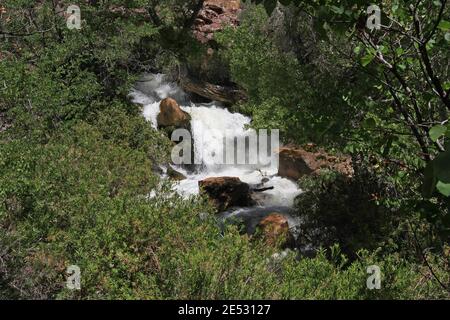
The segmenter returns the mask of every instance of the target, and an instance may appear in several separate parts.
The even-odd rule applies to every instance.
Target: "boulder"
[[[312,150],[312,148],[288,147],[284,147],[279,149],[279,169],[278,174],[279,176],[292,179],[297,180],[306,175],[320,173],[320,170],[327,169],[339,172],[348,177],[352,177],[354,173],[352,165],[352,159],[348,156],[332,156],[321,150]]]
[[[243,182],[238,177],[213,177],[200,181],[199,182],[199,186],[202,193],[207,195],[220,212],[236,206],[245,207],[253,205],[254,203],[250,195],[250,189],[249,185]]]
[[[289,224],[287,218],[283,215],[279,213],[271,213],[259,222],[257,227],[259,231],[259,235],[261,235],[266,243],[268,245],[272,247],[291,248],[295,246],[295,240],[289,228]]]
[[[183,174],[177,171],[170,166],[167,169],[167,175],[171,180],[180,181],[184,180],[187,178]]]
[[[250,193],[252,198],[256,205],[263,205],[266,200],[271,196],[264,192],[266,191],[275,189],[274,188],[274,186],[267,185],[267,184],[270,180],[269,178],[265,177],[261,180],[261,182],[257,184],[250,184]]]
[[[160,104],[160,112],[157,117],[158,128],[166,128],[170,127],[179,128],[184,128],[188,129],[189,127],[191,118],[189,114],[183,111],[175,100],[171,98],[167,98],[162,100]]]

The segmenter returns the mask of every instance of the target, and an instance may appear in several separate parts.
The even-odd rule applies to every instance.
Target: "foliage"
[[[445,72],[447,43],[443,39],[448,27],[444,18],[433,28],[438,6],[418,5],[426,34],[434,30],[426,43],[419,44],[418,53],[407,51],[412,35],[402,38],[374,33],[364,40],[355,31],[348,40],[344,32],[359,20],[363,1],[301,1],[279,1],[284,5],[295,2],[284,25],[292,39],[303,36],[306,44],[291,53],[270,31],[275,26],[261,7],[250,7],[238,29],[226,29],[217,39],[233,79],[249,92],[249,103],[238,107],[252,115],[256,127],[272,126],[282,129],[286,141],[301,143],[311,141],[357,153],[374,153],[381,164],[396,163],[395,170],[379,166],[376,173],[360,170],[351,182],[337,176],[319,177],[299,200],[299,209],[313,227],[328,228],[315,243],[329,248],[319,250],[314,258],[306,258],[292,251],[283,260],[277,252],[256,239],[243,236],[233,226],[222,231],[206,200],[201,198],[184,199],[174,194],[171,185],[161,180],[154,168],[167,162],[171,144],[165,136],[150,127],[140,115],[140,108],[129,102],[128,94],[139,73],[195,60],[204,49],[193,41],[189,31],[203,1],[82,1],[82,30],[69,30],[60,11],[69,1],[3,0],[0,9],[0,120],[9,123],[0,133],[0,298],[10,299],[396,299],[448,298],[448,293],[438,281],[449,283],[448,208],[448,124],[442,115],[446,99],[439,87],[448,91]],[[396,227],[413,222],[419,237],[431,251],[405,249],[388,242],[401,234]],[[381,59],[380,54],[370,48],[376,34],[384,59],[407,61],[395,68],[409,84],[413,97]],[[378,264],[383,271],[382,290],[371,291],[366,288],[367,265]],[[74,264],[81,268],[81,291],[65,289],[66,268]],[[403,27],[412,22],[405,5],[392,1],[392,12]],[[427,53],[433,65],[434,76],[416,77]],[[419,195],[420,171],[427,164],[426,199]],[[345,28],[323,23],[342,16],[351,18]],[[265,0],[265,9],[274,12],[277,2]],[[320,17],[302,20],[305,8]],[[397,113],[399,109],[406,111],[410,121]],[[381,82],[379,78],[386,72],[389,76]],[[374,78],[364,76],[368,71]]]
[[[339,243],[344,253],[350,257],[363,248],[373,250],[386,245],[390,242],[394,243],[392,236],[403,219],[397,208],[392,207],[387,201],[395,196],[396,191],[394,185],[389,183],[377,175],[366,161],[354,161],[355,174],[351,178],[333,171],[323,172],[317,177],[306,177],[299,182],[305,192],[296,199],[296,209],[302,221],[299,232],[304,246],[310,244],[316,247],[330,247],[335,243]]]
[[[286,142],[306,143],[313,142],[331,146],[344,145],[355,120],[355,116],[360,117],[360,111],[352,104],[353,100],[350,96],[369,91],[366,78],[353,67],[343,68],[338,62],[342,59],[331,49],[314,40],[316,31],[311,26],[307,17],[299,22],[299,17],[293,16],[287,11],[283,11],[276,16],[269,19],[262,7],[249,6],[243,15],[241,25],[236,29],[229,28],[216,37],[229,64],[232,78],[247,91],[250,100],[238,109],[252,115],[254,128],[265,128],[270,127],[280,129],[282,139]],[[294,44],[298,37],[304,43],[308,43],[308,48]],[[353,85],[359,80],[360,86]],[[347,81],[350,76],[351,82]]]
[[[242,109],[252,115],[254,127],[268,127],[281,129],[284,140],[298,144],[312,142],[376,160],[368,165],[377,172],[368,176],[363,174],[347,181],[341,177],[320,177],[312,181],[309,189],[299,199],[299,214],[308,221],[303,229],[320,245],[327,247],[336,242],[340,243],[347,254],[354,255],[358,248],[374,248],[380,246],[389,251],[396,240],[400,245],[393,250],[414,260],[414,248],[431,246],[442,256],[449,236],[448,164],[448,120],[450,88],[448,88],[448,24],[445,19],[448,15],[447,1],[418,1],[413,4],[401,1],[384,1],[380,4],[382,15],[380,30],[369,30],[367,26],[369,1],[278,1],[253,1],[257,6],[249,6],[241,26],[236,30],[226,30],[221,40],[234,80],[248,91],[250,100]],[[265,65],[273,66],[285,76],[281,79]],[[275,90],[267,90],[263,83],[274,83]],[[390,185],[394,189],[385,195],[385,187]],[[418,260],[427,261],[420,253]],[[384,203],[376,203],[380,195]]]
[[[448,151],[442,138],[444,134],[443,125],[448,122],[448,113],[450,109],[450,89],[448,85],[448,45],[448,23],[445,19],[448,15],[447,1],[419,1],[413,4],[402,1],[383,1],[380,5],[382,14],[381,26],[376,30],[366,29],[366,23],[371,17],[367,14],[370,3],[363,1],[345,0],[338,3],[331,1],[295,1],[287,0],[280,3],[299,7],[298,12],[307,12],[313,19],[318,35],[332,45],[335,39],[345,37],[353,49],[351,53],[344,49],[340,49],[340,55],[349,63],[357,65],[374,80],[373,86],[379,92],[370,95],[351,97],[351,103],[363,112],[363,123],[367,123],[372,130],[367,130],[367,126],[355,129],[355,137],[359,146],[368,146],[373,150],[373,143],[378,148],[378,140],[384,141],[382,152],[384,156],[389,156],[390,150],[405,141],[398,136],[406,135],[410,136],[408,144],[418,150],[412,154],[408,161],[419,159],[429,162],[435,158],[434,167],[438,173],[442,171],[450,171],[446,160]],[[438,191],[448,194],[448,178],[438,174],[432,187],[439,185]],[[268,13],[273,13],[277,1],[253,1],[259,4],[263,2]]]
[[[109,140],[103,140],[103,134],[95,126],[79,123],[70,131],[60,133],[44,147],[34,146],[26,141],[17,141],[1,145],[1,161],[0,225],[4,231],[0,236],[2,285],[0,295],[8,298],[111,299],[295,299],[324,299],[409,298],[413,299],[446,297],[445,293],[434,281],[426,280],[417,288],[417,283],[427,271],[392,256],[379,260],[376,256],[361,252],[360,258],[348,266],[344,266],[346,259],[336,247],[328,254],[321,252],[316,258],[297,260],[292,252],[284,261],[272,257],[274,250],[257,241],[251,241],[233,228],[220,232],[215,218],[207,202],[200,199],[185,200],[170,194],[169,186],[159,185],[144,152],[138,150],[132,151]],[[367,266],[376,263],[383,269],[383,290],[374,292],[366,288]],[[82,270],[81,291],[71,291],[65,288],[65,269],[72,264],[78,265]],[[441,277],[448,277],[442,266],[433,264]],[[146,197],[151,187],[159,190],[153,198]]]

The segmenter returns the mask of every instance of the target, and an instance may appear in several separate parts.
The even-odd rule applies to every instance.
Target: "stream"
[[[191,115],[191,130],[194,141],[194,152],[196,160],[202,154],[209,154],[214,153],[217,147],[223,145],[223,136],[214,134],[214,130],[222,132],[232,132],[237,137],[245,136],[249,131],[247,127],[251,122],[251,118],[239,113],[233,113],[219,103],[215,102],[204,104],[195,104],[189,101],[188,97],[175,83],[168,81],[164,74],[145,74],[135,87],[130,94],[133,102],[143,106],[143,116],[153,127],[157,129],[157,117],[161,100],[169,97],[175,99],[183,110]],[[189,171],[180,166],[172,166],[176,170],[188,178],[177,183],[173,186],[175,191],[184,197],[199,195],[198,181],[211,177],[238,177],[242,181],[251,185],[258,185],[266,187],[274,188],[257,194],[257,206],[249,208],[234,208],[220,214],[223,221],[234,218],[244,222],[248,232],[252,233],[261,219],[274,212],[281,213],[287,217],[290,229],[294,231],[299,221],[290,214],[295,197],[302,192],[294,181],[277,176],[278,166],[232,165],[222,165],[204,163]]]

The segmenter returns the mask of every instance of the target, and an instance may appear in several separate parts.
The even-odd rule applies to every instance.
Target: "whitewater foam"
[[[213,154],[223,146],[223,135],[215,133],[220,132],[232,131],[236,137],[242,137],[249,133],[248,125],[252,122],[250,118],[241,114],[232,112],[217,103],[203,104],[194,104],[188,101],[185,94],[176,84],[168,82],[164,74],[151,75],[147,73],[130,94],[134,102],[143,105],[143,116],[156,128],[160,101],[165,98],[170,97],[180,102],[180,107],[191,115],[191,129],[194,142],[194,152],[196,159],[205,154]],[[178,166],[174,168],[188,178],[175,184],[174,190],[183,196],[190,197],[199,193],[198,181],[211,177],[229,176],[238,177],[243,181],[251,185],[260,185],[264,180],[264,186],[275,188],[262,192],[259,198],[261,206],[293,206],[295,197],[301,193],[296,183],[290,180],[277,176],[277,166],[270,166],[260,167],[253,165],[221,165],[205,163],[201,168],[201,172],[197,173],[189,172]],[[256,152],[254,149],[247,152]]]

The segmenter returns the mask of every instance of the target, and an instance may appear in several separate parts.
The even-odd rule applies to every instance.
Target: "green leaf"
[[[446,134],[447,130],[447,127],[443,125],[437,125],[433,127],[432,127],[429,132],[429,135],[432,141],[435,142],[442,136]]]
[[[401,56],[404,52],[404,49],[402,47],[398,47],[395,51],[397,56]]]
[[[339,15],[342,15],[345,11],[344,7],[341,6],[339,7],[332,5],[331,8],[331,10],[335,13]]]
[[[447,197],[450,197],[450,183],[444,183],[440,181],[439,181],[436,186],[437,190],[442,194]]]
[[[373,128],[376,127],[376,123],[375,119],[371,118],[367,118],[364,122],[364,126],[369,128]]]
[[[438,28],[444,31],[450,31],[450,22],[445,20],[443,20],[439,23]]]
[[[375,57],[374,55],[370,54],[367,55],[361,58],[361,63],[363,67],[364,65],[364,67],[371,63]]]

